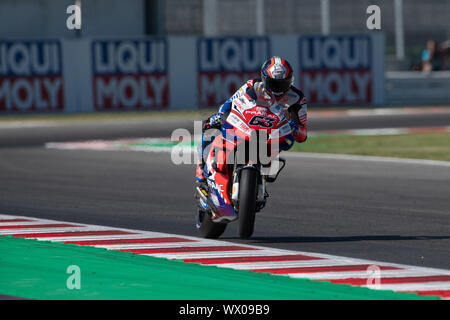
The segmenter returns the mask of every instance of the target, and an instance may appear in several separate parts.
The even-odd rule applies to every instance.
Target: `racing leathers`
[[[299,143],[306,141],[307,137],[307,107],[306,100],[303,93],[292,85],[282,97],[277,98],[264,88],[263,82],[259,79],[250,79],[230,98],[219,108],[218,112],[205,121],[203,127],[204,131],[210,128],[217,128],[221,126],[231,110],[233,100],[247,93],[258,105],[265,106],[270,106],[276,102],[283,108],[288,118],[292,129],[292,136],[295,141]],[[199,160],[197,164],[196,177],[197,182],[202,182],[206,180],[203,173],[204,165],[204,152],[206,148],[212,141],[212,139],[207,139],[203,134],[202,139],[202,143],[199,147]],[[291,148],[294,141],[287,142],[280,144],[280,149],[285,151]]]

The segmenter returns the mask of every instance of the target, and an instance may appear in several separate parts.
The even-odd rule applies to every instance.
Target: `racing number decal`
[[[275,120],[267,117],[261,116],[253,116],[249,122],[249,125],[255,126],[259,126],[265,128],[270,128],[272,127]]]

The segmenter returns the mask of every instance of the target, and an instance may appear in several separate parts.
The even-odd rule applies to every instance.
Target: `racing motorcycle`
[[[197,187],[195,195],[197,200],[198,210],[196,227],[202,236],[206,238],[218,238],[225,231],[227,224],[235,220],[239,220],[239,237],[244,238],[250,238],[254,230],[255,214],[265,207],[268,196],[265,184],[275,182],[279,174],[285,166],[286,160],[279,156],[279,145],[284,143],[290,146],[294,143],[291,126],[283,108],[275,102],[270,107],[257,105],[252,98],[246,94],[233,100],[231,110],[222,122],[221,129],[213,135],[213,139],[205,161],[204,173],[207,180],[208,190]]]

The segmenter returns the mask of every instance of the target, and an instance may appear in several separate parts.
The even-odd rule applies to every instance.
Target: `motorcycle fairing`
[[[229,221],[235,220],[238,216],[234,209],[228,193],[230,180],[228,174],[227,169],[222,172],[216,171],[212,166],[213,160],[210,155],[206,164],[206,169],[209,175],[207,181],[209,188],[209,196],[215,206],[212,210],[213,214],[212,220],[216,222]]]

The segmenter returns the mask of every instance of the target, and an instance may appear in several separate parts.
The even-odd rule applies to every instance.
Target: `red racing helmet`
[[[261,77],[266,89],[276,97],[280,97],[287,92],[292,84],[294,79],[293,74],[293,70],[289,62],[282,58],[275,56],[264,62],[261,69]]]

